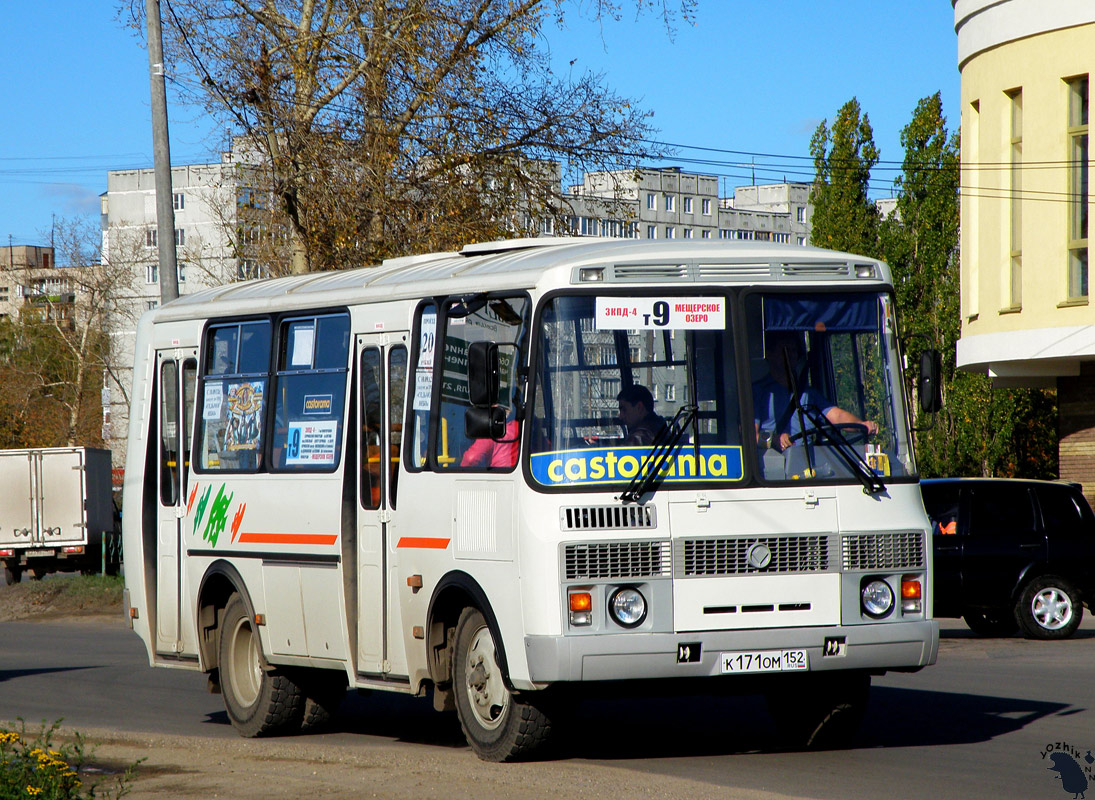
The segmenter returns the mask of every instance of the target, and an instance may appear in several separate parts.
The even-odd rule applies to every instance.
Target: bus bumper
[[[809,671],[850,670],[913,670],[936,663],[938,652],[938,624],[934,619],[887,624],[742,631],[708,631],[680,633],[626,633],[591,636],[525,636],[525,648],[531,684],[540,685],[562,681],[591,681],[724,676],[721,654],[765,651],[806,650]]]

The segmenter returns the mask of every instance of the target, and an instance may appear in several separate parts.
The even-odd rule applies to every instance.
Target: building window
[[[173,208],[177,211],[185,209],[185,197],[183,193],[173,193],[172,197],[173,201]]]
[[[158,264],[148,264],[146,267],[146,284],[154,284],[158,283]]]
[[[799,236],[797,240],[798,245],[801,246],[805,247],[806,245],[806,241],[805,237],[804,237]]]
[[[689,228],[685,228],[683,232],[683,237],[686,239],[693,239],[693,230]]]
[[[657,230],[656,226],[652,225],[647,225],[647,239],[657,239]]]
[[[185,233],[184,229],[175,229],[174,234],[175,244],[177,247],[185,245]]]
[[[154,300],[148,300],[145,302],[146,310],[152,310],[158,307],[160,301]]]
[[[648,193],[646,196],[646,206],[648,210],[656,210],[656,196],[652,193]]]
[[[179,283],[185,282],[185,264],[180,262],[177,266],[177,279]]]
[[[670,383],[666,383],[665,386],[664,397],[667,402],[675,401],[676,397],[676,388],[675,384]]]
[[[673,212],[675,209],[675,197],[672,195],[665,195],[665,211],[669,212]]]
[[[146,247],[156,247],[158,243],[158,230],[154,227],[146,230]]]
[[[710,199],[703,199],[701,202],[701,210],[703,215],[709,216],[711,213],[711,203]]]
[[[693,213],[693,199],[690,197],[684,197],[683,200],[683,212],[689,214]]]
[[[797,207],[797,222],[801,224],[805,223],[806,210],[805,207]]]
[[[726,240],[732,238],[732,231],[724,229],[720,229],[719,234],[720,234],[719,238]]]
[[[1088,297],[1088,207],[1089,201],[1088,136],[1089,80],[1086,75],[1069,81],[1068,139],[1069,143],[1069,227],[1068,244],[1069,258],[1068,279],[1069,299],[1079,299]]]
[[[676,239],[676,232],[674,227],[667,226],[665,229],[665,239]]]
[[[1021,308],[1022,300],[1022,175],[1023,149],[1022,137],[1023,117],[1022,89],[1017,89],[1008,93],[1010,109],[1010,256],[1008,287],[1009,285],[1008,307],[1016,309]]]

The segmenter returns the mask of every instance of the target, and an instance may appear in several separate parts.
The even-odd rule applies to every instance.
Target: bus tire
[[[306,671],[300,681],[305,698],[301,730],[305,732],[312,732],[328,727],[342,702],[346,692],[346,681],[343,675],[335,671],[315,669]]]
[[[496,655],[497,649],[493,635],[481,611],[465,607],[457,623],[452,670],[457,715],[470,746],[482,760],[496,762],[513,761],[526,758],[549,740],[553,724],[546,713],[523,696],[512,693],[507,687]]]
[[[792,749],[835,749],[851,745],[866,712],[871,679],[868,673],[842,671],[789,676],[767,695],[768,707],[785,745]]]
[[[263,655],[258,633],[249,615],[247,606],[239,594],[233,594],[225,608],[219,643],[219,672],[221,689],[229,719],[242,736],[249,738],[299,732],[303,719],[305,697],[300,686],[284,672],[270,666]]]

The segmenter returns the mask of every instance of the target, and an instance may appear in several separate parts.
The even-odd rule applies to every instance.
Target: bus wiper
[[[619,498],[624,502],[637,502],[653,486],[660,476],[662,468],[669,457],[676,448],[684,434],[698,413],[698,405],[683,405],[677,412],[669,424],[662,428],[653,441],[650,452],[644,457],[639,469]]]
[[[849,469],[864,487],[864,492],[871,495],[880,493],[886,489],[885,484],[838,428],[820,412],[813,408],[802,407],[802,411],[808,416],[815,431],[827,440]],[[803,445],[808,446],[804,436]]]

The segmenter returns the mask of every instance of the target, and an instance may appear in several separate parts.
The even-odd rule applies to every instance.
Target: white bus
[[[563,698],[612,691],[764,692],[783,731],[803,746],[848,733],[862,715],[872,674],[919,669],[936,661],[939,629],[931,614],[929,529],[918,488],[888,267],[872,259],[810,248],[732,243],[539,239],[475,245],[456,252],[395,259],[376,267],[229,285],[184,297],[145,314],[138,327],[123,522],[127,616],[147,647],[151,665],[204,671],[243,736],[291,733],[324,720],[349,688],[431,694],[438,710],[455,709],[472,749],[487,761],[525,757],[550,737]]]

